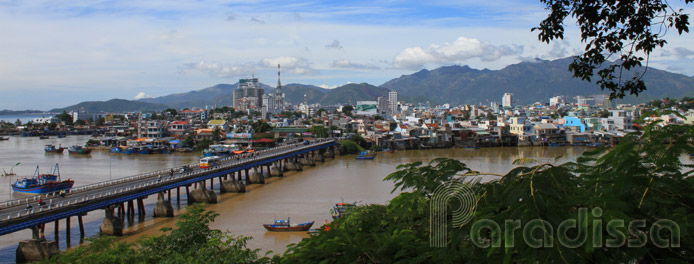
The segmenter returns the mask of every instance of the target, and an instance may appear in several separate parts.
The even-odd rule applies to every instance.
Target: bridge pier
[[[335,153],[333,152],[332,147],[328,147],[330,148],[327,148],[324,154],[325,157],[328,158],[333,158],[335,157]]]
[[[44,239],[32,239],[20,241],[17,249],[16,250],[16,262],[21,263],[39,261],[47,260],[53,256],[59,254],[60,250],[56,241],[51,241]]]
[[[263,170],[261,165],[260,167],[260,172],[258,172],[258,168],[256,166],[252,171],[251,170],[248,178],[251,184],[263,184],[265,183],[264,176],[262,172]]]
[[[220,189],[220,193],[232,192],[241,193],[245,192],[245,186],[241,181],[237,181],[233,179],[233,176],[231,179],[227,180],[221,180]]]
[[[123,236],[123,224],[122,220],[118,217],[114,216],[114,207],[110,207],[105,209],[106,216],[102,222],[100,229],[100,232],[106,235],[119,236]]]
[[[171,204],[171,203],[170,199],[165,201],[163,191],[158,194],[157,202],[154,208],[153,213],[153,217],[173,217],[174,215],[174,210]]]
[[[281,177],[283,176],[283,171],[281,168],[281,164],[277,163],[277,164],[272,163],[274,164],[271,166],[267,166],[270,168],[268,169],[270,172],[270,176],[274,176]]]
[[[303,165],[311,166],[315,166],[316,164],[314,160],[313,160],[309,157],[309,153],[307,153],[301,158],[300,159],[300,163]]]
[[[325,162],[325,159],[323,155],[319,152],[318,152],[313,155],[312,160],[315,162]]]
[[[188,196],[188,202],[189,204],[196,203],[206,203],[208,204],[217,203],[217,197],[213,190],[207,190],[204,185],[201,185],[201,188],[197,188],[190,192]]]

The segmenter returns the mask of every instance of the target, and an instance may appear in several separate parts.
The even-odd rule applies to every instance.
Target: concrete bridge
[[[65,220],[65,230],[68,241],[70,237],[70,217],[78,217],[80,237],[84,237],[83,215],[96,210],[105,210],[105,217],[101,225],[101,233],[109,235],[122,235],[125,218],[132,219],[137,215],[143,219],[145,215],[144,199],[151,195],[157,195],[157,202],[152,213],[154,217],[174,217],[174,211],[171,203],[173,191],[180,203],[181,189],[184,189],[188,203],[202,202],[207,203],[216,203],[218,199],[212,187],[218,184],[220,192],[245,192],[245,186],[249,184],[263,184],[266,178],[273,176],[282,176],[285,170],[302,170],[303,166],[310,166],[334,156],[338,150],[334,139],[317,139],[308,144],[295,143],[244,154],[224,157],[218,166],[203,169],[194,164],[152,172],[74,188],[65,195],[51,194],[3,202],[0,202],[0,236],[24,229],[32,229],[32,239],[21,241],[17,253],[17,262],[45,259],[59,252],[57,241],[59,241],[59,221]],[[47,224],[54,222],[55,241],[46,240],[43,234]],[[43,199],[44,205],[37,204],[39,199]]]

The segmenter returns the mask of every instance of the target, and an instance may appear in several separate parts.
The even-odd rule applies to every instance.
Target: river
[[[461,160],[474,170],[498,174],[504,174],[514,167],[513,161],[520,158],[533,158],[545,163],[555,163],[555,158],[564,155],[557,163],[574,160],[584,151],[584,147],[506,147],[502,148],[462,149],[444,149],[397,151],[393,153],[379,153],[374,160],[354,160],[355,155],[340,156],[313,167],[306,166],[302,172],[287,172],[283,178],[272,177],[263,185],[251,185],[244,194],[225,194],[219,197],[219,204],[207,205],[207,209],[221,213],[210,226],[217,229],[228,230],[235,235],[253,236],[247,246],[277,253],[283,253],[287,244],[299,242],[307,234],[299,232],[277,233],[265,231],[261,224],[271,222],[275,219],[290,217],[294,223],[316,220],[314,227],[318,227],[330,218],[330,210],[335,203],[356,201],[362,204],[385,203],[398,193],[391,193],[392,183],[381,181],[384,177],[395,171],[397,165],[419,161],[427,162],[437,157],[447,157]],[[74,178],[76,187],[106,180],[119,178],[173,166],[197,162],[198,154],[193,153],[183,154],[126,155],[110,154],[106,151],[94,151],[88,156],[78,156],[66,154],[46,154],[43,150],[45,143],[66,146],[84,144],[90,136],[69,136],[65,138],[40,139],[35,137],[13,137],[8,141],[0,141],[0,169],[13,169],[19,176],[31,177],[38,164],[42,173],[59,162],[62,178]],[[147,217],[142,221],[127,222],[122,241],[133,241],[139,237],[159,234],[159,229],[174,226],[175,219],[151,218],[155,197],[147,199]],[[28,229],[3,236],[0,242],[0,261],[13,260],[18,241],[32,237]],[[93,211],[84,218],[87,236],[93,236],[98,233],[100,223],[104,216],[103,211]],[[16,199],[23,196],[10,193],[9,185],[13,179],[4,176],[0,181],[0,200]],[[71,245],[76,245],[79,240],[78,220],[73,216],[71,227]],[[67,247],[64,230],[65,222],[61,221],[60,245],[62,250]],[[48,224],[46,230],[46,238],[53,239],[53,224]],[[180,205],[185,205],[184,196]],[[174,200],[174,208],[183,208],[177,206]]]

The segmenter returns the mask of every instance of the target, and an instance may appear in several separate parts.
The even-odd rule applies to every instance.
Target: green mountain
[[[332,105],[350,103],[355,106],[357,101],[375,101],[377,96],[386,96],[390,90],[365,83],[355,84],[356,83],[351,83],[332,89],[318,101],[322,105]]]
[[[81,111],[94,113],[103,112],[158,112],[166,109],[168,106],[160,104],[156,104],[137,101],[133,101],[121,99],[112,99],[108,101],[89,101],[70,106],[63,108],[58,108],[50,110],[50,112],[59,113],[63,111]]]
[[[478,70],[463,66],[452,66],[442,67],[432,70],[423,70],[410,75],[405,75],[387,82],[379,87],[396,90],[401,94],[407,96],[425,96],[437,101],[450,103],[453,105],[486,103],[492,101],[500,102],[504,93],[509,92],[514,94],[514,101],[518,104],[528,104],[536,102],[546,102],[551,97],[562,95],[570,98],[579,95],[608,94],[601,90],[597,85],[574,78],[568,70],[568,66],[572,61],[572,57],[551,61],[537,60],[533,62],[526,62],[510,65],[500,70]],[[637,103],[662,97],[680,97],[694,94],[694,78],[679,74],[671,73],[653,68],[649,68],[644,77],[645,84],[649,88],[638,97],[632,96],[626,97],[622,102]]]
[[[295,84],[282,85],[283,92],[285,95],[285,101],[295,105],[304,102],[304,95],[306,95],[306,101],[310,104],[319,102],[322,97],[330,91],[330,90],[311,85]],[[274,89],[266,90],[267,93],[274,93]]]

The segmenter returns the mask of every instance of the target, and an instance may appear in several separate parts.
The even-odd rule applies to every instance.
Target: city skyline
[[[401,75],[448,65],[466,65],[478,69],[500,69],[510,64],[536,59],[555,59],[578,54],[582,46],[576,27],[568,27],[565,39],[548,45],[537,40],[537,33],[529,31],[548,14],[539,1],[495,1],[483,4],[476,1],[384,2],[355,1],[345,2],[202,1],[194,2],[148,1],[144,2],[116,1],[92,3],[88,1],[0,1],[0,34],[4,35],[0,48],[0,91],[8,100],[1,108],[10,110],[49,109],[86,101],[107,100],[112,98],[135,99],[196,90],[219,83],[234,83],[239,79],[254,76],[274,83],[277,63],[282,65],[284,83],[300,83],[332,88],[351,82],[365,82],[377,85]],[[694,69],[690,67],[694,53],[694,39],[687,34],[681,36],[669,31],[667,47],[651,54],[650,66],[690,76],[694,75]],[[685,8],[685,13],[692,13],[690,8]],[[681,3],[673,2],[677,9]]]

